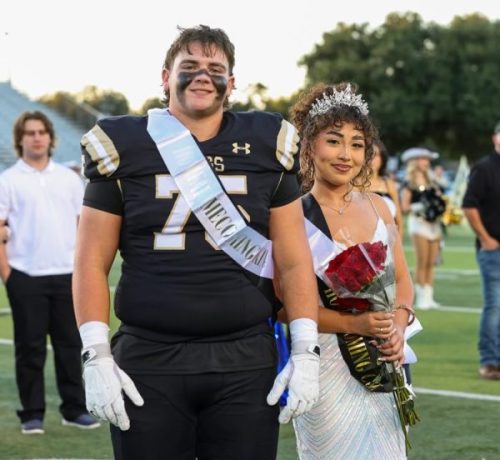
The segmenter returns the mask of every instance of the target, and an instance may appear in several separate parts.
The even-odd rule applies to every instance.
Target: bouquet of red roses
[[[355,314],[366,311],[378,311],[393,312],[396,289],[392,245],[397,234],[396,226],[387,226],[388,242],[380,241],[354,244],[345,236],[347,232],[343,230],[339,239],[347,243],[344,250],[338,242],[338,254],[328,263],[322,279],[331,291],[328,308]],[[397,408],[407,447],[411,447],[408,439],[407,426],[415,424],[419,419],[414,409],[414,392],[407,386],[402,368],[391,362],[380,361],[381,354],[372,343],[374,339],[353,334],[337,334],[340,349],[352,375],[371,391],[393,393]]]
[[[336,309],[355,313],[369,310],[376,311],[391,311],[393,307],[387,308],[390,302],[388,290],[394,283],[394,272],[392,264],[386,263],[388,255],[388,245],[379,241],[374,243],[362,243],[349,246],[330,261],[325,271],[325,275],[336,296],[335,303]],[[379,299],[378,294],[382,294],[383,298]]]

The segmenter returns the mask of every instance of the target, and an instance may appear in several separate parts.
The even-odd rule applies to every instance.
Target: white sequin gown
[[[297,448],[300,460],[406,460],[405,441],[392,393],[376,393],[366,390],[364,386],[351,376],[348,368],[341,354],[335,334],[319,334],[321,350],[320,383],[320,398],[310,412],[294,419],[294,426],[297,442]],[[381,239],[387,235],[385,227],[380,219],[373,240]]]

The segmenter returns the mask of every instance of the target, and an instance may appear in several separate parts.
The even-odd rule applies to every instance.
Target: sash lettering
[[[148,113],[147,131],[155,143],[164,162],[184,199],[215,243],[234,260],[245,269],[263,278],[273,278],[272,242],[247,225],[216,177],[206,158],[202,153],[188,130],[165,109],[150,109]]]

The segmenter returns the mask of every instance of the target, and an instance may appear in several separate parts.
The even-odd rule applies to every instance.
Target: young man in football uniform
[[[202,26],[183,30],[167,52],[162,75],[168,110],[151,110],[147,116],[103,118],[82,140],[87,185],[78,238],[74,282],[75,309],[83,344],[84,376],[88,408],[93,414],[111,423],[113,447],[117,459],[272,459],[276,457],[278,433],[278,399],[288,386],[288,400],[279,417],[283,423],[311,408],[318,396],[317,298],[312,263],[306,236],[296,176],[298,140],[294,127],[277,115],[263,112],[235,113],[224,110],[234,85],[234,47],[223,30]],[[276,378],[276,346],[271,323],[278,306],[270,288],[273,269],[278,273],[290,327],[292,350],[290,361]],[[115,311],[122,324],[109,345],[108,334],[110,302],[107,276],[118,249],[123,260],[121,277],[115,293]]]

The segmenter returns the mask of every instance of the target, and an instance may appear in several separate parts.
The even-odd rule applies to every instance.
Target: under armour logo
[[[237,142],[236,142],[232,144],[232,152],[236,154],[241,150],[244,151],[245,154],[249,154],[251,153],[250,150],[251,145],[249,143],[245,143],[244,146],[239,146]]]

